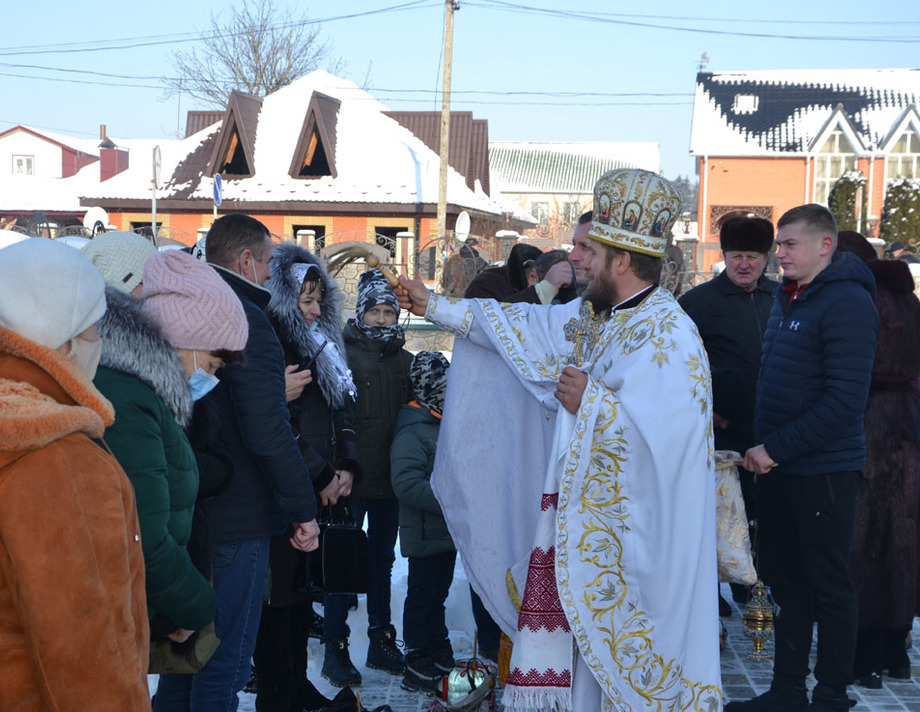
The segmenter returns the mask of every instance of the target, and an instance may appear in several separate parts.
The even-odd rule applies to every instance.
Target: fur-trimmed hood
[[[300,285],[291,273],[291,267],[297,263],[317,265],[326,292],[320,304],[320,314],[316,321],[316,330],[336,348],[331,349],[327,346],[319,355],[314,370],[314,375],[328,404],[334,407],[341,407],[345,401],[344,396],[347,391],[355,392],[347,366],[341,326],[341,291],[335,282],[328,274],[322,260],[310,252],[292,243],[285,243],[274,248],[270,264],[272,277],[265,285],[272,297],[267,310],[286,349],[290,350],[301,363],[313,359],[319,347],[317,340],[311,333],[298,306]]]
[[[96,438],[102,437],[105,427],[114,423],[114,412],[112,406],[93,385],[82,371],[68,358],[59,353],[28,340],[10,330],[0,327],[0,468],[19,457],[24,453],[40,449],[70,434],[83,433]]]
[[[140,301],[109,286],[106,290],[107,311],[97,325],[103,341],[103,348],[100,365],[135,377],[147,385],[163,400],[180,426],[184,428],[190,420],[193,404],[187,378],[176,350],[162,334],[154,323],[142,310]]]

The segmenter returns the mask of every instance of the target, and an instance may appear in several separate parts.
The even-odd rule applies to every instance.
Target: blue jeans
[[[367,599],[368,625],[370,629],[391,626],[391,573],[395,557],[394,553],[399,523],[399,507],[397,498],[378,499],[350,497],[349,502],[356,524],[362,527],[366,513],[368,519],[369,587]],[[330,641],[348,638],[347,619],[350,597],[343,594],[324,595],[324,641]]]
[[[215,628],[221,642],[214,655],[201,671],[193,675],[160,675],[155,702],[155,712],[236,712],[239,703],[238,696],[250,675],[250,664],[260,620],[264,588],[268,570],[270,539],[255,539],[218,544],[214,549],[213,580],[217,601]]]

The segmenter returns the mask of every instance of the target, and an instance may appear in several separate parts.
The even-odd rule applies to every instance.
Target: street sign
[[[220,206],[222,201],[222,179],[220,174],[215,174],[213,178],[213,196],[215,207]]]

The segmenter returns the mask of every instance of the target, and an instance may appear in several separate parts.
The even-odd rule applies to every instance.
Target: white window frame
[[[12,154],[12,175],[34,175],[34,155],[24,154]],[[17,161],[23,161],[26,168],[25,172],[17,170]]]
[[[827,138],[822,142],[821,146],[814,155],[814,202],[826,205],[833,186],[839,178],[849,171],[857,170],[857,157],[851,141],[839,125],[827,134]],[[831,171],[834,160],[839,160],[841,168],[840,174],[832,178]],[[833,151],[827,152],[822,151],[829,142],[833,142]],[[841,150],[841,138],[849,146],[851,150]],[[824,166],[824,176],[819,177],[820,165]],[[819,195],[819,189],[823,189],[823,195]]]
[[[892,149],[886,157],[885,166],[885,184],[886,188],[892,181],[904,178],[920,179],[920,152],[910,152],[912,138],[920,145],[920,134],[912,126],[908,125],[901,131],[896,140],[892,142]],[[906,136],[907,138],[907,151],[903,153],[895,152],[896,144]],[[903,169],[906,164],[911,166],[911,175],[907,177]],[[892,165],[897,167],[894,175],[890,175]]]

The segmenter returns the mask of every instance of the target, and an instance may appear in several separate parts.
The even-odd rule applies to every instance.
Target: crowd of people
[[[367,648],[364,665],[399,676],[403,688],[431,695],[456,664],[444,609],[459,553],[469,578],[481,655],[497,660],[503,631],[513,644],[502,701],[507,710],[729,709],[735,712],[846,712],[848,684],[874,688],[911,674],[905,644],[918,603],[917,517],[920,511],[920,306],[906,260],[881,259],[861,234],[838,231],[832,214],[819,204],[798,206],[773,223],[751,215],[729,217],[719,227],[726,270],[677,298],[659,284],[672,226],[682,209],[675,186],[654,173],[626,168],[599,177],[592,211],[579,218],[569,251],[515,244],[503,266],[460,269],[479,255],[468,241],[457,255],[444,295],[402,276],[395,287],[379,269],[360,274],[355,314],[344,321],[342,291],[318,256],[292,243],[275,244],[263,223],[239,213],[220,217],[196,252],[155,250],[144,236],[118,232],[98,235],[82,250],[37,237],[0,249],[0,709],[233,711],[248,681],[258,712],[350,711],[360,709],[352,689],[363,682],[349,647],[352,592],[326,589],[318,556],[321,523],[343,521],[367,530]],[[778,608],[773,683],[759,698],[722,700],[717,619],[732,608],[718,597],[714,449],[737,451],[745,510],[755,524],[755,560]],[[455,335],[452,355],[405,349],[404,309]],[[323,678],[341,691],[330,700],[307,677],[307,642],[315,634],[324,642]],[[402,621],[392,621],[391,580],[397,541],[409,567]],[[819,627],[814,690],[806,688],[814,623]],[[783,271],[781,283],[763,274],[773,252]],[[731,595],[746,603],[749,589],[736,583]],[[152,704],[147,673],[160,674]]]

